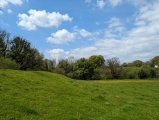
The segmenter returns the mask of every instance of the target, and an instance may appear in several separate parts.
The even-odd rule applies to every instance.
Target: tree
[[[156,73],[155,70],[151,69],[150,72],[150,76],[151,78],[155,78],[156,77]]]
[[[30,48],[27,54],[26,55],[25,59],[24,62],[25,60],[24,65],[24,70],[28,69],[35,70],[41,70],[42,69],[43,61],[43,57],[44,59],[43,54],[40,54],[38,50],[35,48]]]
[[[8,53],[9,46],[10,40],[9,39],[10,35],[7,31],[0,29],[0,56],[2,57],[6,57]]]
[[[101,55],[91,55],[93,56],[89,57],[89,61],[92,62],[94,68],[100,67],[100,66],[104,65],[104,63],[105,61],[103,56]]]
[[[132,63],[133,65],[133,66],[137,67],[141,67],[144,63],[140,60],[136,60]]]
[[[92,63],[94,69],[94,73],[92,77],[92,79],[97,79],[95,80],[99,79],[102,79],[102,74],[101,76],[102,72],[102,68],[100,67],[104,66],[105,61],[103,56],[101,55],[93,55],[91,56],[90,56],[88,60]]]
[[[93,74],[94,76],[94,71],[93,64],[88,60],[84,58],[80,58],[82,59],[77,60],[74,66],[74,69],[73,70],[75,78],[80,79],[87,80],[88,79],[92,79]]]
[[[128,65],[125,61],[122,65],[122,67],[128,67]]]
[[[159,56],[155,56],[157,57],[154,57],[151,61],[152,66],[155,67],[153,66],[158,65],[159,67]]]
[[[44,70],[49,71],[53,71],[56,67],[56,60],[55,59],[49,60],[50,59],[45,59],[44,61],[43,59],[43,64]]]
[[[114,58],[106,60],[106,63],[105,63],[107,67],[110,71],[113,79],[117,79],[121,76],[122,68],[120,65],[120,62],[118,58],[114,57]]]
[[[12,59],[16,61],[16,64],[17,62],[20,66],[21,71],[22,70],[33,69],[40,69],[42,65],[43,55],[39,53],[37,49],[33,48],[31,48],[31,44],[29,42],[22,38],[18,36],[19,37],[16,37],[11,41],[10,56]]]
[[[67,74],[69,71],[68,72],[69,64],[67,59],[63,59],[59,60],[59,61],[56,68],[57,73],[58,73],[62,74],[67,75]]]
[[[138,72],[138,77],[141,79],[147,78],[148,76],[146,72],[142,69]]]

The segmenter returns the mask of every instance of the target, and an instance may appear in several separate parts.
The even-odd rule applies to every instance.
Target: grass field
[[[119,80],[87,81],[79,81],[70,79],[64,76],[47,72],[31,71],[2,70],[0,70],[0,120],[159,120],[159,80]]]

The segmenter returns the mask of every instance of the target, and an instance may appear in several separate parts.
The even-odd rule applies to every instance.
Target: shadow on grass
[[[104,101],[105,99],[105,97],[101,95],[99,95],[93,98],[91,98],[91,100],[96,101]]]
[[[28,115],[37,115],[38,113],[38,112],[34,110],[29,108],[29,107],[24,106],[20,106],[19,109],[20,111]]]

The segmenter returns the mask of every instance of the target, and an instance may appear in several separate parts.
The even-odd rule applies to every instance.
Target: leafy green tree
[[[10,35],[7,31],[0,29],[0,56],[5,57],[7,56],[9,47],[10,41],[9,39]]]
[[[12,60],[8,58],[0,57],[0,69],[19,69],[20,66],[13,60]]]
[[[30,70],[28,69],[33,70],[41,70],[42,68],[43,62],[43,58],[44,58],[43,54],[40,54],[38,50],[35,48],[30,48],[28,52],[25,57],[24,64],[23,63],[24,67],[24,70],[28,70],[26,69]]]
[[[137,67],[141,67],[144,63],[140,60],[136,60],[132,63],[133,65],[133,66]]]
[[[93,64],[88,60],[84,58],[80,58],[82,59],[77,60],[74,66],[74,72],[73,70],[75,78],[80,79],[87,80],[88,79],[92,79],[93,74],[94,76],[94,71]]]
[[[158,65],[159,67],[159,56],[155,56],[157,57],[154,57],[151,61],[152,66],[155,67],[153,66]]]
[[[128,65],[125,61],[122,65],[122,67],[128,67]]]
[[[120,67],[120,62],[118,58],[115,57],[111,59],[107,59],[105,64],[106,64],[107,67],[110,71],[113,79],[117,79],[121,77],[122,69],[121,65]]]
[[[21,71],[22,70],[35,69],[40,69],[42,65],[43,55],[39,53],[37,49],[33,48],[31,48],[31,46],[30,42],[29,42],[22,38],[18,36],[19,37],[16,37],[11,41],[10,56],[12,59],[16,61],[16,64],[17,62],[20,66]]]
[[[92,79],[96,79],[97,80],[98,79],[102,79],[103,75],[102,77],[102,68],[100,67],[103,67],[105,62],[104,57],[101,55],[94,55],[90,56],[88,60],[92,63],[94,69],[94,73],[92,77]]]
[[[103,56],[101,55],[91,55],[93,56],[89,57],[89,61],[92,62],[92,63],[94,67],[95,68],[99,67],[103,65],[104,65],[105,61]]]

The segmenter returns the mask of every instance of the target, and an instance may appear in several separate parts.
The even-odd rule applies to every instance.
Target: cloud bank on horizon
[[[62,0],[56,1],[48,0],[47,3],[41,0],[37,4],[35,1],[21,0],[0,0],[0,23],[1,27],[10,32],[13,33],[25,36],[30,39],[33,45],[35,45],[47,58],[54,59],[67,58],[73,55],[75,58],[88,57],[92,55],[102,55],[106,58],[118,57],[123,62],[129,62],[139,59],[145,61],[149,60],[155,56],[159,55],[159,15],[159,0],[92,0],[70,1],[68,3],[62,4]]]

